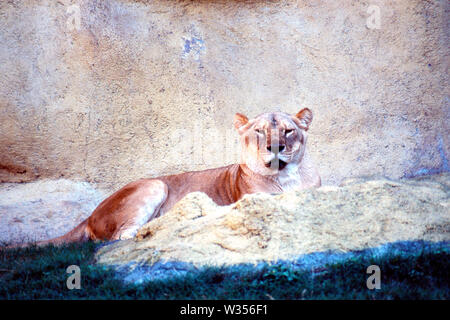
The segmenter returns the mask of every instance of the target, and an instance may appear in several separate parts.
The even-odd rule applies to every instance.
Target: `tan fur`
[[[166,213],[177,202],[188,193],[198,191],[205,193],[220,205],[227,205],[238,201],[243,195],[258,192],[278,193],[285,191],[320,186],[321,180],[306,151],[307,131],[312,120],[312,112],[308,109],[303,109],[294,116],[279,112],[263,114],[251,120],[239,113],[235,116],[234,124],[240,136],[242,148],[242,164],[235,164],[209,170],[190,172],[150,179],[142,179],[128,184],[103,201],[87,219],[70,232],[58,238],[38,243],[39,244],[58,244],[77,241],[96,240],[108,240],[132,238],[143,224]]]

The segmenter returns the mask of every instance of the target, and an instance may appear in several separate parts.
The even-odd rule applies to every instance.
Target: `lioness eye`
[[[286,130],[285,131],[285,135],[288,135],[292,133],[293,131],[293,129],[288,129]]]

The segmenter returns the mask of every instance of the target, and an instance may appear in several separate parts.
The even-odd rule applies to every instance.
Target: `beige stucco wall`
[[[379,173],[394,178],[449,170],[449,126],[450,114],[448,100],[448,5],[447,1],[397,0],[337,1],[22,1],[0,1],[0,180],[9,182],[61,177],[94,183],[100,187],[114,189],[137,178],[219,166],[239,160],[237,136],[232,129],[232,116],[237,111],[251,116],[277,109],[293,113],[304,107],[310,107],[316,114],[310,131],[309,148],[317,163],[325,184],[338,184],[344,177]],[[380,11],[380,20],[373,20],[377,7]]]

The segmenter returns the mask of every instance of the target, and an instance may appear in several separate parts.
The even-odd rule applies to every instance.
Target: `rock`
[[[58,180],[43,180],[27,183],[9,183],[0,184],[0,243],[17,243],[30,242],[49,239],[59,236],[69,231],[90,215],[95,208],[105,197],[106,191],[96,189],[87,182],[76,182],[64,179]]]
[[[0,0],[0,181],[9,182],[31,181],[42,178],[82,180],[115,190],[138,178],[215,167],[239,161],[239,147],[232,123],[234,112],[241,112],[253,117],[260,113],[279,109],[293,114],[305,106],[315,111],[309,141],[311,155],[316,161],[324,183],[338,185],[344,177],[375,174],[396,178],[449,171],[449,136],[448,87],[448,2],[443,0],[347,1],[172,1],[161,0],[147,1],[120,0],[98,1],[31,1]],[[380,9],[379,25],[370,24],[372,17],[368,7]]]
[[[190,193],[163,216],[150,222],[142,227],[134,240],[118,241],[104,246],[97,251],[96,258],[98,263],[115,266],[123,271],[139,267],[139,273],[129,274],[129,279],[153,278],[152,272],[161,272],[161,265],[168,263],[189,263],[191,267],[214,266],[228,266],[240,264],[257,264],[263,262],[294,261],[301,266],[300,256],[308,256],[315,261],[326,261],[321,257],[309,255],[327,252],[335,254],[378,248],[376,252],[383,252],[390,244],[408,241],[445,242],[450,241],[450,173],[419,178],[397,180],[361,178],[346,182],[342,187],[326,186],[320,188],[274,195],[260,193],[245,196],[235,204],[219,207],[203,193]],[[187,272],[187,267],[182,267],[179,272]]]

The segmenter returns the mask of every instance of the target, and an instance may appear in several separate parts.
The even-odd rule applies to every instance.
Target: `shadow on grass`
[[[450,295],[448,274],[449,266],[449,242],[433,243],[418,241],[409,241],[390,244],[357,252],[341,253],[324,252],[303,255],[294,261],[281,261],[272,264],[244,265],[196,268],[187,264],[183,264],[187,271],[174,276],[158,279],[153,276],[159,272],[176,269],[177,263],[169,262],[150,267],[144,266],[124,267],[117,269],[94,264],[94,253],[99,244],[94,243],[72,244],[59,247],[32,247],[0,251],[0,299],[449,299]],[[379,265],[381,272],[381,290],[369,290],[366,285],[367,278],[371,275],[366,272],[369,265]],[[65,272],[69,265],[78,265],[81,270],[81,289],[68,290],[66,283],[67,278],[71,275]],[[141,279],[154,279],[136,284]],[[128,281],[122,281],[128,277]]]

